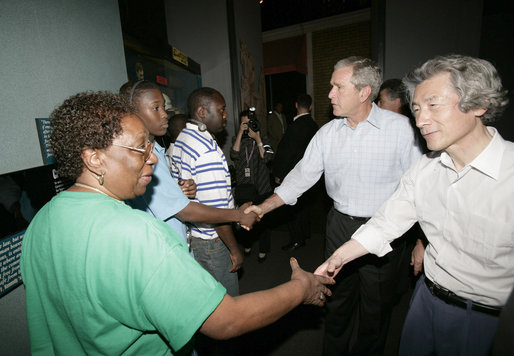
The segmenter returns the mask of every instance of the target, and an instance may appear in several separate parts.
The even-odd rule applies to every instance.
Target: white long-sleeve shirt
[[[275,192],[286,204],[293,205],[299,196],[315,184],[324,172],[327,193],[334,201],[334,206],[338,211],[352,216],[371,217],[381,205],[396,189],[402,176],[413,163],[421,157],[422,151],[416,142],[415,133],[407,117],[379,108],[373,103],[371,111],[366,120],[358,124],[356,128],[349,126],[346,118],[337,118],[326,124],[317,132],[309,144],[302,159],[289,173]]]
[[[424,256],[424,271],[430,280],[464,298],[492,306],[504,305],[514,284],[514,143],[504,140],[494,128],[488,128],[493,137],[488,146],[470,163],[458,173],[451,159],[445,152],[424,156],[404,175],[396,192],[384,204],[370,221],[359,229],[352,237],[360,243],[371,253],[382,256],[391,250],[389,243],[400,236],[418,220],[429,242]]]

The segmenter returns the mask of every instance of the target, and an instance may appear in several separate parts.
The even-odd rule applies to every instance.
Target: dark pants
[[[238,240],[240,241],[244,248],[252,248],[253,243],[257,238],[259,242],[259,253],[265,253],[270,252],[270,231],[268,221],[265,216],[259,223],[254,225],[252,229],[248,231],[244,229],[239,229],[237,233]]]
[[[390,253],[381,258],[371,255],[364,256],[345,265],[336,278],[336,284],[332,290],[333,294],[328,300],[326,306],[327,313],[326,318],[323,351],[323,355],[382,355],[396,293],[396,275],[398,271],[398,260],[404,249],[404,243],[398,243]],[[325,258],[329,257],[337,248],[350,239],[353,234],[363,223],[351,219],[332,208],[329,213],[327,219]],[[357,338],[350,352],[350,338],[358,322]]]
[[[255,240],[259,239],[259,252],[266,253],[270,251],[270,226],[269,219],[266,215],[260,222],[254,225],[250,231],[241,228],[237,233],[237,238],[244,248],[251,248]],[[239,194],[240,190],[236,186],[235,202],[237,206],[241,206],[246,202],[251,201],[255,206],[261,203],[273,193],[270,192],[260,195],[259,196],[255,187],[254,190],[247,191],[242,195]]]
[[[498,327],[494,342],[492,354],[494,356],[499,356],[506,355],[514,350],[514,287],[501,313],[499,318]]]
[[[469,303],[468,310],[448,304],[431,294],[424,281],[425,277],[423,275],[418,281],[412,297],[410,307],[403,328],[400,346],[399,355],[411,355],[470,356],[489,355],[498,324],[498,317],[471,310],[471,303]]]
[[[310,211],[311,195],[309,194],[305,194],[300,197],[295,205],[287,207],[287,212],[289,216],[288,224],[288,228],[290,236],[290,244],[296,243],[303,244],[307,238],[310,238],[311,228],[311,222],[310,215],[312,212]]]

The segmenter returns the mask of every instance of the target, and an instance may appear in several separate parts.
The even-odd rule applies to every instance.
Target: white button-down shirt
[[[317,182],[324,172],[327,193],[334,201],[334,206],[338,211],[352,216],[371,217],[381,205],[397,188],[401,177],[407,170],[422,154],[416,140],[414,131],[407,117],[379,108],[374,104],[366,120],[358,124],[356,128],[349,126],[346,118],[337,118],[326,124],[317,132],[309,144],[302,159],[285,178],[283,182],[275,191],[286,204],[293,205],[299,196]]]
[[[433,153],[420,159],[402,178],[399,188],[370,221],[359,229],[352,237],[372,253],[381,256],[391,250],[389,243],[409,228],[415,221],[419,222],[429,242],[424,256],[424,270],[429,279],[462,297],[488,305],[499,306],[504,304],[514,284],[514,143],[504,140],[494,128],[488,128],[493,137],[488,146],[470,163],[458,173],[451,159],[446,153]]]

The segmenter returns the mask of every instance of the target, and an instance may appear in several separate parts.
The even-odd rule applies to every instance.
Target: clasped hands
[[[321,271],[320,269],[323,265],[319,267],[314,274],[302,270],[299,266],[295,258],[291,258],[292,280],[302,280],[302,283],[307,285],[304,302],[306,304],[311,304],[319,306],[323,306],[326,301],[326,296],[331,296],[333,292],[325,285],[331,285],[335,284],[335,280],[333,278],[337,273],[332,274]],[[242,205],[239,209],[243,210],[244,214],[257,216],[258,221],[264,216],[264,212],[261,206],[257,205],[253,205],[249,202]]]
[[[260,214],[253,208],[259,208],[251,203],[253,202],[247,202],[242,205],[238,208],[240,215],[239,223],[241,227],[249,231],[255,223],[260,221],[263,215],[261,210]]]

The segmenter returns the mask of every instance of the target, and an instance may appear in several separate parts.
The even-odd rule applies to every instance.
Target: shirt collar
[[[309,113],[303,113],[301,114],[300,114],[296,116],[293,118],[293,122],[297,120],[295,119],[297,119],[302,116],[309,115]]]
[[[198,134],[209,139],[215,140],[213,135],[207,130],[203,131],[200,131],[199,126],[195,123],[187,122],[186,124],[186,128],[189,129],[196,131]]]
[[[376,105],[373,101],[371,110],[366,120],[364,121],[367,121],[372,125],[379,129],[380,129],[380,123],[378,122],[378,118],[377,111],[380,110],[377,105]]]
[[[161,146],[160,145],[157,141],[155,141],[154,146],[154,150],[158,152],[163,153],[165,151],[163,147]]]
[[[373,126],[379,129],[380,129],[380,123],[378,122],[378,118],[377,111],[380,110],[377,105],[373,102],[372,107],[368,116],[363,122],[367,122]],[[350,126],[346,117],[343,118],[345,125]]]
[[[190,122],[187,122],[186,124],[186,128],[196,131],[200,134],[202,134],[209,131],[206,130],[204,131],[200,131],[199,126],[198,124]]]
[[[504,140],[494,127],[487,127],[489,133],[493,136],[491,140],[484,150],[471,162],[467,165],[496,180],[498,179],[500,171],[503,154],[505,147]],[[440,161],[445,165],[451,167],[455,167],[450,156],[445,152],[441,152]]]

